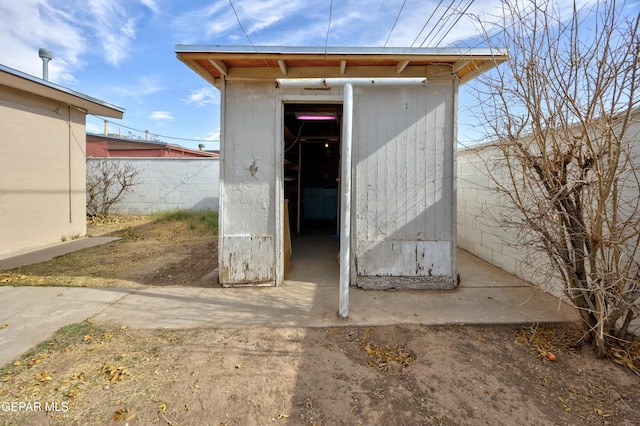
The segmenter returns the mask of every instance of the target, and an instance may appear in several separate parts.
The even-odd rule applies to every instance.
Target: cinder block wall
[[[549,282],[546,272],[550,267],[548,259],[519,244],[520,240],[514,229],[503,227],[501,217],[509,214],[505,202],[495,189],[497,185],[488,175],[487,168],[493,170],[494,176],[499,176],[501,171],[500,154],[496,148],[491,145],[483,145],[458,151],[457,158],[457,241],[459,247],[496,266],[526,281],[537,285],[542,289],[560,298],[565,297],[560,282]]]
[[[466,149],[459,150],[457,156],[457,215],[458,247],[462,248],[502,269],[538,286],[542,289],[561,298],[565,297],[562,284],[556,280],[548,280],[548,272],[552,266],[547,257],[527,248],[513,229],[508,229],[503,226],[500,217],[509,217],[508,204],[500,197],[495,189],[498,185],[489,176],[487,170],[491,170],[493,176],[506,176],[506,166],[502,160],[503,156],[496,147],[490,144],[485,144]],[[628,145],[623,151],[629,153],[631,163],[622,165],[618,181],[619,202],[629,201],[630,205],[619,210],[635,213],[635,201],[638,197],[639,189],[633,172],[629,172],[640,163],[640,108],[632,113],[626,135]]]
[[[148,214],[163,211],[180,209],[195,210],[218,210],[219,192],[219,160],[214,158],[109,158],[105,159],[93,158],[87,160],[87,167],[88,171],[100,161],[111,161],[131,164],[137,169],[142,171],[138,178],[139,184],[135,185],[117,206],[117,214]]]

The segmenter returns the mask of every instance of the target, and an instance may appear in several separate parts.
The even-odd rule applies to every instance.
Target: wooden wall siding
[[[223,126],[224,138],[221,184],[221,209],[220,282],[227,284],[256,283],[268,281],[275,283],[275,235],[276,229],[275,208],[276,196],[275,185],[276,179],[275,142],[275,95],[269,85],[256,83],[235,83],[226,85],[226,103]]]
[[[356,165],[355,180],[355,233],[357,276],[445,277],[450,280],[454,270],[451,247],[454,243],[453,178],[453,166],[454,84],[450,81],[436,81],[423,88],[363,88],[357,90],[354,117],[354,148]]]

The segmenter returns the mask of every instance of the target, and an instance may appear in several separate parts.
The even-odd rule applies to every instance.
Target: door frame
[[[336,93],[311,96],[298,94],[300,90],[295,90],[295,93],[276,95],[274,108],[275,112],[275,137],[276,141],[275,146],[275,197],[276,201],[275,206],[275,258],[276,266],[275,271],[276,285],[282,285],[284,281],[284,277],[285,273],[284,268],[284,105],[304,103],[309,104],[338,104],[342,105],[344,98],[341,90],[335,89]],[[341,196],[341,190],[339,196]]]

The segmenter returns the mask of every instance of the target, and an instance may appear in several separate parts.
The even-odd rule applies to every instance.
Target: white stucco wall
[[[0,86],[0,131],[2,135],[0,141],[0,256],[59,242],[65,239],[86,235],[85,190],[85,113],[61,103]]]
[[[116,208],[118,214],[149,214],[163,211],[183,209],[190,210],[218,210],[219,192],[219,160],[215,158],[112,158],[102,159],[94,158],[87,160],[87,168],[88,172],[102,161],[107,161],[119,163],[123,165],[129,164],[141,172],[137,179],[138,183],[132,187],[132,191],[126,194]]]

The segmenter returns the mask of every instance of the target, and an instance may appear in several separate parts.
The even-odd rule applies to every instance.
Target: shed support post
[[[339,313],[340,317],[345,318],[348,316],[349,308],[350,264],[351,254],[350,240],[351,228],[351,182],[352,162],[351,158],[352,138],[353,102],[353,89],[351,84],[347,82],[344,86],[343,119],[341,165],[341,192],[340,257],[340,284]]]

